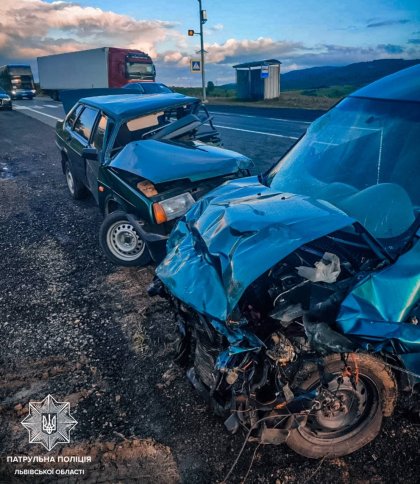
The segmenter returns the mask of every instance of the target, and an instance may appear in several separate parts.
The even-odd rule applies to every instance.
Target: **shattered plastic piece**
[[[269,315],[274,319],[279,320],[283,327],[286,327],[296,319],[302,316],[303,312],[302,306],[299,302],[298,304],[288,306],[286,309],[282,309],[279,311],[275,310]]]
[[[300,266],[296,268],[300,276],[305,278],[312,282],[318,282],[335,283],[341,271],[340,265],[340,261],[337,255],[331,253],[325,252],[321,260],[315,263],[315,268],[308,267],[304,266]]]
[[[304,318],[304,328],[310,344],[312,348],[321,354],[326,355],[332,353],[339,353],[354,352],[358,346],[345,336],[335,331],[325,322],[311,322]]]
[[[224,424],[229,433],[235,434],[239,428],[240,424],[240,423],[237,417],[233,412],[225,421]]]

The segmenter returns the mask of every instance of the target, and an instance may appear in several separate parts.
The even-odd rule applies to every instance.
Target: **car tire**
[[[338,409],[334,408],[339,399],[323,400],[322,405],[327,401],[329,406],[312,410],[305,422],[291,430],[286,443],[293,450],[299,454],[308,458],[335,458],[347,455],[359,449],[374,440],[380,431],[384,414],[388,416],[392,414],[397,396],[397,386],[393,374],[383,361],[369,354],[360,354],[356,353],[349,355],[347,362],[353,373],[357,368],[357,384],[353,385],[349,376],[342,377],[344,364],[340,355],[336,354],[324,358],[324,375],[330,374],[339,377],[329,382],[327,390],[332,395],[342,398],[342,408]],[[320,386],[320,377],[318,367],[312,364],[309,368],[303,369],[298,376],[298,388],[307,391]]]
[[[107,257],[110,261],[119,266],[132,267],[146,266],[152,260],[146,244],[129,221],[128,221],[126,212],[118,210],[106,216],[100,228],[99,235],[100,246]]]
[[[68,189],[71,196],[74,200],[80,200],[86,197],[88,193],[87,189],[80,180],[77,179],[71,169],[70,163],[67,160],[64,165],[64,172]]]

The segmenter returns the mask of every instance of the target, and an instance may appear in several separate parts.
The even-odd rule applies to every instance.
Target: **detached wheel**
[[[110,261],[117,265],[129,267],[138,266],[146,266],[151,260],[149,252],[145,243],[136,231],[132,224],[128,221],[126,213],[122,211],[116,211],[106,216],[100,228],[99,235],[99,242],[104,252]]]
[[[73,199],[78,200],[85,198],[87,195],[87,190],[85,186],[75,177],[71,169],[70,165],[68,161],[65,162],[64,171],[65,175],[68,189]]]
[[[380,359],[368,354],[351,354],[348,360],[348,364],[354,375],[358,375],[352,382],[349,376],[343,376],[343,363],[339,355],[332,355],[324,359],[325,365],[325,374],[330,373],[333,378],[329,383],[327,387],[321,390],[316,407],[309,415],[306,422],[291,431],[286,443],[295,452],[309,458],[334,458],[349,454],[361,448],[370,442],[379,434],[384,414],[389,417],[392,413],[397,395],[396,382],[391,372]],[[299,388],[306,390],[311,390],[320,386],[320,378],[318,369],[314,366],[299,377],[300,381]]]

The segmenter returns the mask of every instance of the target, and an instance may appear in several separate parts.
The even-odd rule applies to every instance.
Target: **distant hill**
[[[229,83],[227,84],[226,84],[218,86],[219,87],[225,89],[236,89],[236,83]]]
[[[323,88],[333,86],[340,86],[349,85],[357,87],[367,84],[382,77],[411,66],[420,63],[420,59],[413,60],[393,59],[385,59],[366,62],[356,63],[345,66],[329,66],[317,67],[287,72],[281,75],[281,90],[294,90]]]

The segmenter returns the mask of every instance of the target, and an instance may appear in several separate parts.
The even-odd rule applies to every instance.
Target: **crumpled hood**
[[[145,140],[128,143],[115,158],[110,162],[109,166],[123,170],[142,177],[155,183],[160,183],[182,179],[188,179],[192,182],[235,173],[240,169],[248,169],[252,164],[252,160],[236,152],[203,144],[191,145],[183,145],[171,142],[154,140]]]
[[[158,276],[174,296],[199,312],[224,322],[235,307],[246,288],[262,274],[302,245],[352,224],[355,220],[328,203],[302,196],[278,192],[259,183],[256,176],[226,183],[196,203],[174,229],[168,242],[168,254],[156,271]]]

